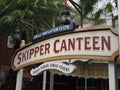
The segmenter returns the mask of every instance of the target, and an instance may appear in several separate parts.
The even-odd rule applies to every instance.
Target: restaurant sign
[[[19,70],[17,69],[23,68],[29,65],[46,62],[61,60],[68,59],[88,59],[103,60],[114,61],[115,57],[118,56],[118,36],[117,31],[110,27],[90,27],[88,28],[76,29],[72,32],[71,33],[67,33],[49,38],[41,41],[28,44],[24,46],[17,50],[13,56],[12,67],[15,70]]]

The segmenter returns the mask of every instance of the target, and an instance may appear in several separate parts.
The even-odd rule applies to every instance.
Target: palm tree
[[[30,40],[29,33],[31,29],[33,30],[34,34],[47,29],[55,26],[59,24],[60,7],[62,7],[60,0],[55,2],[54,0],[47,0],[47,3],[46,0],[11,0],[0,0],[0,39],[4,34],[11,35],[9,34],[13,35],[13,31],[14,32],[18,26],[22,34],[22,39],[26,40],[28,43]],[[16,72],[13,72],[11,68],[10,71],[8,75],[8,79],[11,80],[12,85],[10,85],[11,88],[15,88],[15,84],[13,83],[16,79]],[[26,29],[30,28],[29,29],[29,30]],[[5,51],[4,53],[6,53]],[[14,48],[15,50],[15,47]]]
[[[0,36],[4,34],[13,34],[13,33],[16,28],[16,27],[20,27],[20,29],[24,37],[23,36],[24,40],[26,38],[25,36],[30,34],[26,34],[28,33],[28,30],[25,29],[27,29],[26,26],[29,26],[29,28],[34,29],[34,33],[37,33],[41,31],[55,26],[59,24],[60,24],[59,19],[60,11],[60,7],[62,6],[60,1],[48,0],[49,1],[43,0],[11,0],[13,1],[9,0],[0,0],[0,30],[1,28],[0,32]],[[22,25],[21,23],[22,21]],[[29,40],[28,38],[27,40]]]
[[[92,21],[95,23],[99,21],[100,20],[101,20],[100,16],[101,18],[101,15],[108,13],[112,13],[112,9],[113,9],[112,3],[113,3],[115,2],[110,3],[112,2],[108,2],[108,3],[103,6],[105,7],[100,8],[96,8],[98,7],[94,5],[98,3],[99,5],[98,1],[99,3],[99,0],[82,0],[83,14],[83,18],[87,20]],[[97,10],[96,11],[96,9],[97,9]]]
[[[59,0],[11,0],[0,0],[0,32],[0,36],[4,34],[13,34],[13,33],[16,28],[16,27],[20,27],[21,33],[22,31],[23,39],[26,39],[27,41],[31,40],[29,38],[29,32],[26,27],[27,24],[31,29],[34,29],[34,34],[35,34],[43,30],[45,30],[52,27],[56,26],[60,24],[60,15],[61,9],[63,6],[61,1]],[[82,1],[82,5],[83,11],[82,9],[83,17],[84,21],[85,19],[90,20],[95,22],[99,21],[100,16],[105,10],[109,10],[107,11],[110,12],[112,11],[112,6],[109,2],[104,9],[99,9],[96,13],[92,13],[92,12],[94,9],[93,5],[99,1],[97,0],[80,0]],[[76,10],[75,9],[71,9],[72,11],[75,15],[73,18],[75,18],[79,16]],[[87,16],[91,14],[91,17],[89,17]],[[22,21],[24,23],[22,23],[18,21]],[[26,36],[28,37],[25,37]]]

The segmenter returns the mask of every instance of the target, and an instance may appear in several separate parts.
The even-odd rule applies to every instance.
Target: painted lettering
[[[71,50],[75,50],[75,38],[71,39],[68,39],[68,50],[70,51]]]
[[[31,57],[34,53],[34,48],[31,48],[30,51],[30,55],[29,59],[31,59]]]
[[[21,61],[21,53],[18,54],[17,64],[19,65]]]
[[[80,37],[76,38],[76,39],[78,43],[78,50],[81,50],[81,43],[83,42],[80,42],[84,39],[81,37]]]
[[[100,50],[100,46],[98,46],[99,44],[99,37],[98,36],[94,36],[93,39],[93,50]]]
[[[31,62],[34,58],[35,60],[37,59],[47,57],[48,58],[53,56],[51,55],[55,56],[53,54],[63,55],[64,52],[66,56],[70,51],[70,55],[75,54],[76,51],[78,56],[79,55],[79,51],[81,55],[82,51],[85,53],[87,52],[88,54],[96,50],[97,51],[96,53],[100,51],[101,54],[103,50],[105,50],[110,51],[111,49],[111,37],[109,36],[81,36],[78,35],[77,37],[72,36],[74,37],[65,38],[55,39],[51,39],[54,41],[50,42],[51,41],[47,42],[47,41],[43,43],[41,42],[35,45],[35,46],[33,45],[27,49],[23,50],[22,52],[18,53],[16,59],[17,57],[17,61],[16,64],[19,65],[20,65],[25,62],[31,60]],[[49,54],[48,57],[47,56],[47,54]]]
[[[61,47],[60,51],[67,51],[66,41],[64,40],[62,40]]]
[[[90,42],[91,37],[85,37],[85,43],[84,41],[85,45],[85,50],[90,50],[91,49]]]
[[[55,53],[59,53],[59,49],[58,51],[57,47],[58,49],[57,44],[60,42],[58,38],[56,41],[55,39],[54,46],[54,51]]]
[[[46,43],[48,44],[45,44],[45,54],[49,53],[48,54],[51,52],[50,51],[50,43]]]
[[[26,60],[26,51],[22,53],[22,62]]]
[[[102,48],[101,46],[102,50],[105,50],[105,45],[107,49],[110,50],[111,50],[111,42],[110,38],[111,40],[110,36],[105,37],[107,36],[103,36],[101,37],[102,41]]]
[[[40,45],[40,55],[43,55],[44,53],[44,45]]]
[[[35,51],[34,56],[35,58],[36,56],[39,51],[39,47],[37,47],[39,46],[35,47]]]

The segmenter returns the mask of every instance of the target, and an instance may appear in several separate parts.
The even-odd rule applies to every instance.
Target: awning
[[[76,71],[75,69],[73,73],[69,74],[65,74],[59,71],[55,70],[53,70],[54,74],[63,75],[76,77],[80,77],[93,78],[104,78],[102,79],[108,78],[108,63],[103,61],[99,61],[95,62],[90,60],[90,61],[83,62],[83,61],[78,60],[76,61],[75,61],[71,64],[73,64],[78,67],[77,68]],[[120,65],[117,69],[118,73],[116,74],[118,74],[118,78],[120,78]]]

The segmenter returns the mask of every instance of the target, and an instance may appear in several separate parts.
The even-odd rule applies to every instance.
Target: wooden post
[[[46,81],[47,75],[47,71],[44,71],[43,74],[43,90],[46,90]]]
[[[23,73],[23,69],[20,69],[17,73],[17,75],[16,86],[16,90],[22,90],[22,83]]]
[[[49,90],[53,90],[54,86],[53,88],[54,84],[54,74],[52,70],[50,70],[50,85]]]
[[[118,90],[118,82],[117,78],[116,65],[117,65],[116,62],[109,62],[108,65],[108,69],[109,75],[108,73],[109,77],[109,90]]]
[[[16,85],[16,89],[14,90],[22,90],[22,85],[23,73],[23,69],[19,69],[21,70],[18,70],[17,75]],[[25,45],[25,41],[23,40],[22,39],[20,47],[24,46]]]
[[[116,68],[117,64],[116,65],[116,60],[113,62],[109,61],[108,64],[108,71],[109,75],[108,73],[109,77],[109,90],[118,90],[118,85],[117,76],[117,72]],[[107,18],[105,19],[107,19],[106,22],[107,25],[113,26],[112,23],[112,14],[110,14],[112,13],[108,14]]]

